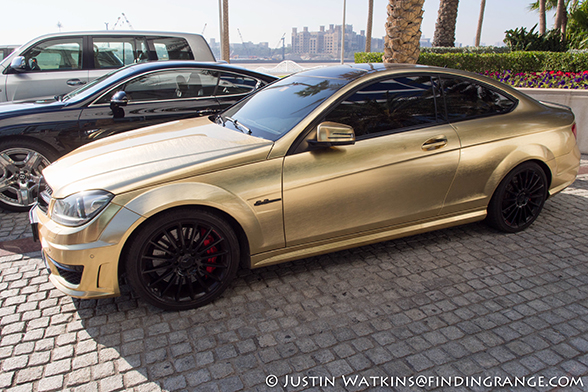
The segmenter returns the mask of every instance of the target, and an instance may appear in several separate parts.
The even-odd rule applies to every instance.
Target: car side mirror
[[[16,72],[25,72],[27,67],[26,66],[26,60],[24,56],[17,56],[11,60],[10,68]]]
[[[344,124],[333,122],[323,122],[318,125],[316,140],[311,143],[317,146],[326,146],[324,147],[347,145],[351,145],[355,144],[355,136],[354,129],[350,126]]]
[[[112,97],[110,102],[110,106],[112,107],[114,106],[118,107],[125,106],[127,105],[129,100],[127,95],[125,91],[117,91]]]

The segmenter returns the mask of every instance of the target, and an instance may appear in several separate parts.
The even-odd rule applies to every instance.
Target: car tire
[[[548,185],[546,175],[542,168],[535,162],[525,162],[512,170],[501,182],[494,193],[489,204],[486,222],[492,227],[500,231],[513,233],[521,231],[527,228],[536,220],[540,213],[547,198]]]
[[[128,282],[134,291],[147,303],[166,310],[184,310],[197,308],[206,305],[220,296],[235,277],[239,263],[239,243],[235,232],[225,220],[215,214],[202,210],[181,208],[159,214],[146,223],[133,238],[125,258],[125,264]]]
[[[39,142],[31,140],[12,140],[0,142],[0,207],[6,210],[17,211],[27,211],[33,205],[37,198],[38,194],[38,185],[42,170],[57,158],[58,154],[48,147]]]

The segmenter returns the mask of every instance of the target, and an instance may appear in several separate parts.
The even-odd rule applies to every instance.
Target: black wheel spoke
[[[220,279],[215,275],[210,273],[205,269],[201,269],[202,274],[203,274],[212,279],[218,282],[220,282]]]
[[[169,270],[173,269],[172,268],[172,264],[170,263],[168,264],[159,266],[149,269],[142,271],[142,274],[148,274],[166,269]]]
[[[206,232],[206,234],[201,236],[198,241],[196,245],[190,249],[198,250],[202,245],[206,239],[212,232],[212,228],[209,228]]]
[[[222,239],[221,237],[220,239],[209,245],[205,248],[203,250],[196,252],[200,255],[204,255],[206,252],[220,244],[220,243],[224,241],[223,237]]]
[[[162,275],[157,279],[149,284],[150,287],[154,287],[156,285],[160,282],[164,280],[175,272],[171,269]]]
[[[227,266],[221,264],[207,263],[202,263],[202,266],[206,267],[219,268],[227,268]]]
[[[175,298],[176,302],[180,302],[180,296],[182,288],[186,279],[186,277],[184,276],[179,276],[178,279],[178,283]]]
[[[179,247],[176,240],[167,229],[164,233],[164,235],[167,240],[174,249],[178,251]]]
[[[180,244],[182,249],[187,249],[184,236],[184,230],[180,224],[179,223],[177,229],[179,240],[180,238]],[[187,232],[189,228],[187,226],[186,228],[186,232]]]
[[[150,241],[151,246],[152,245],[161,251],[169,254],[173,254],[172,253],[169,249],[165,248],[162,246],[152,241]]]
[[[196,298],[193,285],[191,278],[187,278],[188,282],[189,295],[192,300],[194,300]]]
[[[208,293],[210,290],[210,288],[198,273],[194,275],[195,276],[199,284],[206,293]]]
[[[161,293],[160,291],[160,296],[163,297],[166,292],[173,286],[174,282],[174,281],[178,279],[178,275],[174,276],[169,280],[169,282],[165,288]]]

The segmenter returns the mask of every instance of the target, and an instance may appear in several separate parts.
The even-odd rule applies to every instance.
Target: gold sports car
[[[538,102],[509,87],[479,75],[449,69],[402,65],[363,64],[329,67],[306,71],[278,80],[216,116],[171,122],[116,135],[81,147],[44,170],[45,188],[30,216],[42,243],[44,259],[54,286],[73,297],[100,298],[119,295],[119,278],[124,274],[131,288],[148,303],[166,309],[190,309],[209,303],[227,288],[239,267],[254,268],[485,219],[495,229],[513,233],[526,228],[537,218],[546,200],[575,181],[580,159],[573,113],[566,107]]]

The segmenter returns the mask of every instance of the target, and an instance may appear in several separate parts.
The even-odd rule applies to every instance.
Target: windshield
[[[124,67],[126,68],[117,69],[110,72],[94,80],[80,88],[73,91],[63,96],[62,101],[72,100],[75,96],[75,101],[82,100],[95,93],[102,90],[114,82],[114,80],[104,81],[113,75],[117,74],[116,82],[122,79],[128,74],[133,71],[129,71],[128,67]]]
[[[300,75],[294,75],[283,79],[263,89],[233,106],[218,117],[224,126],[229,126],[239,131],[274,141],[278,139],[289,131],[324,101],[348,82],[348,80]]]

